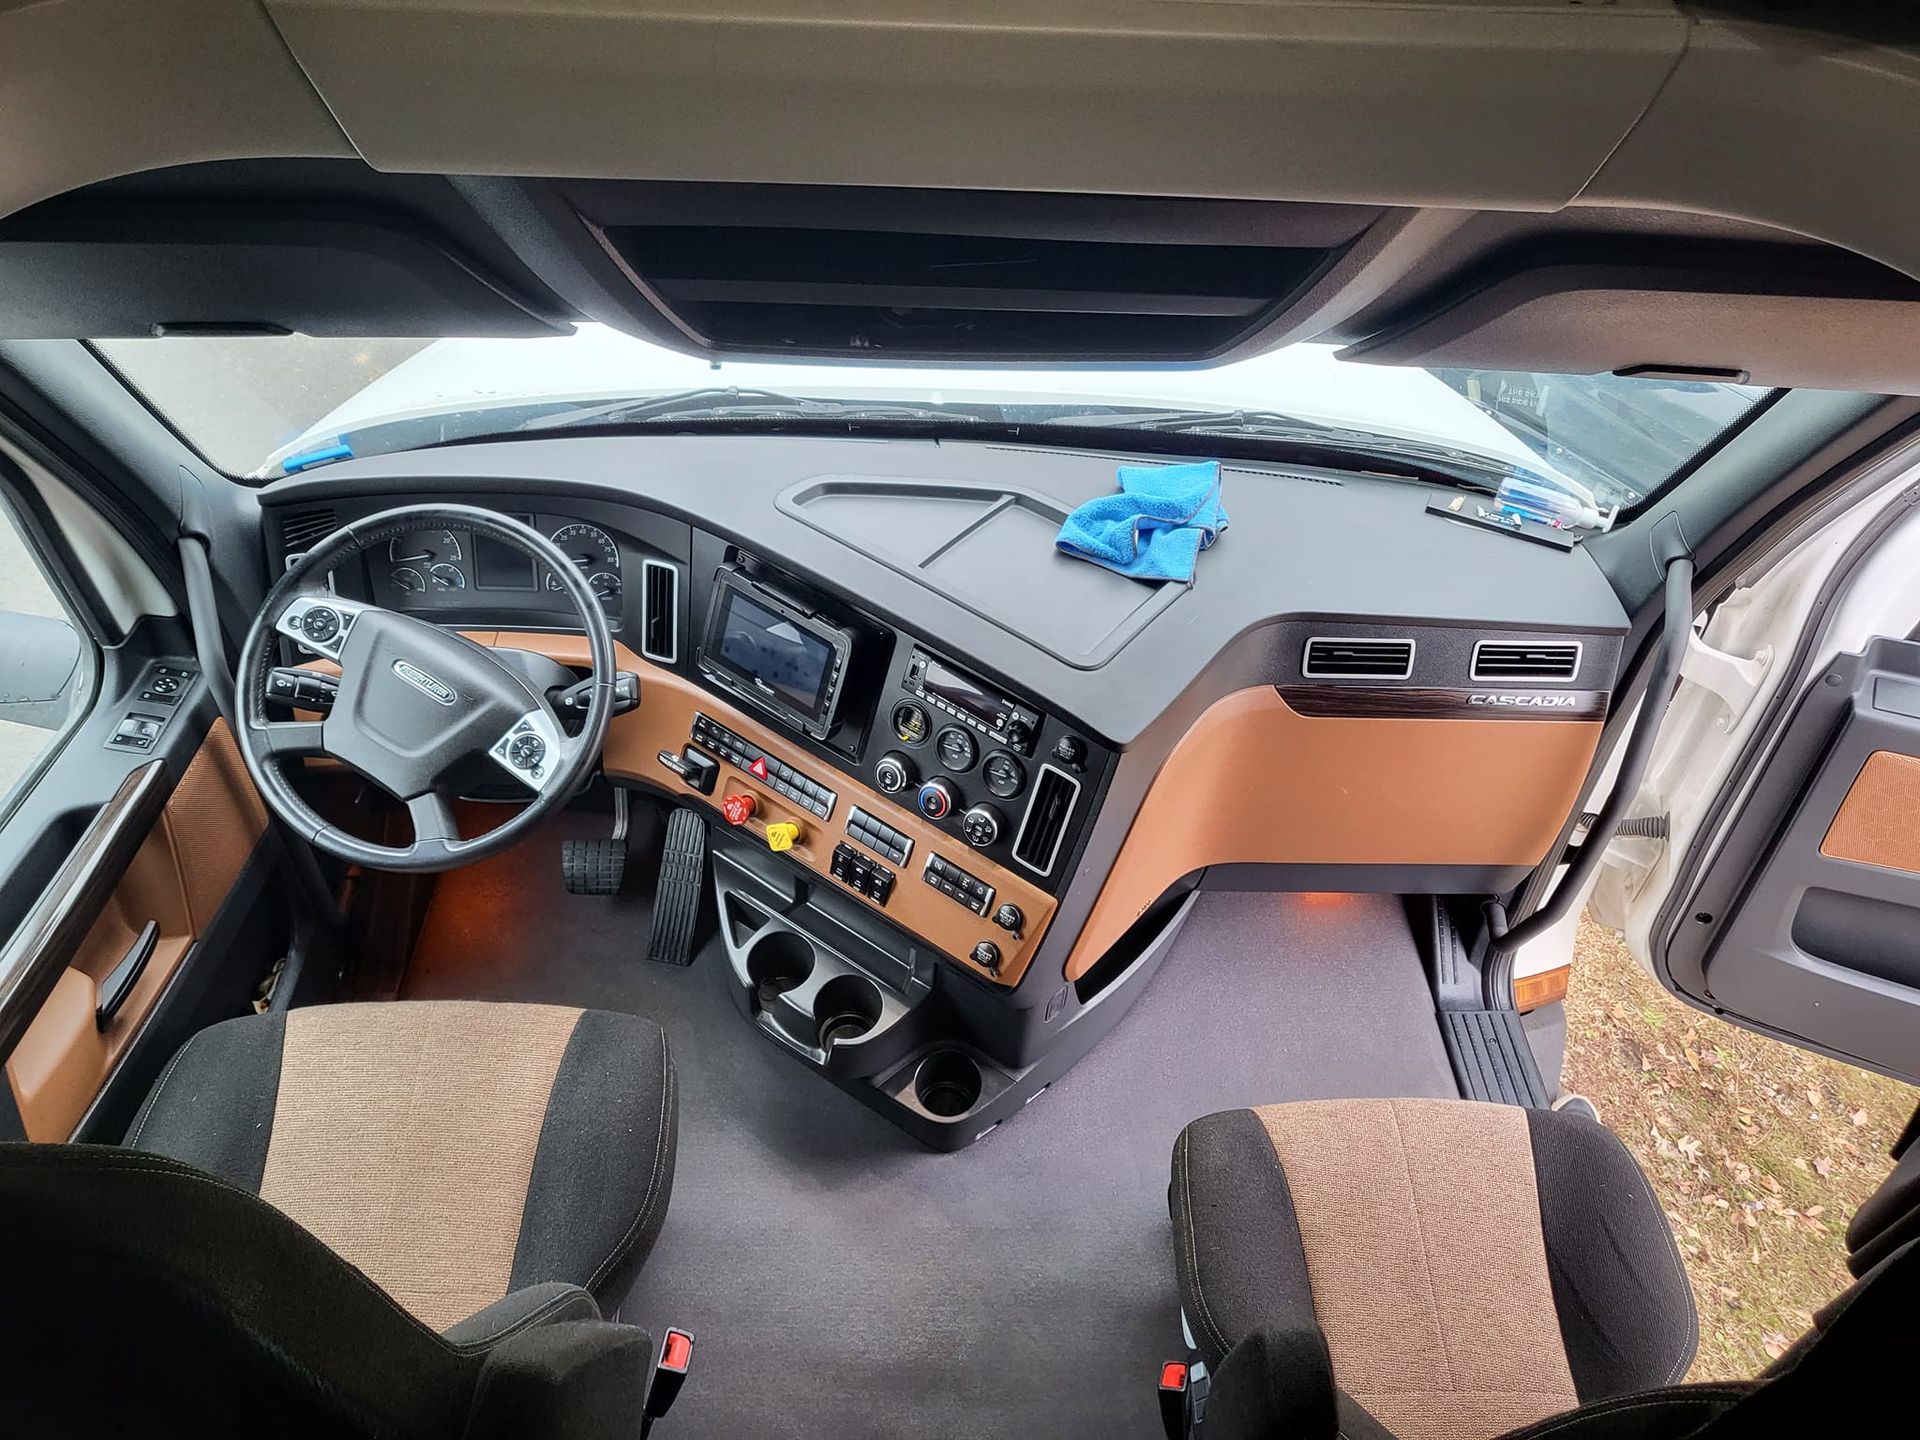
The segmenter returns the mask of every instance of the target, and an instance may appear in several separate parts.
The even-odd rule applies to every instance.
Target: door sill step
[[[1463,1098],[1539,1108],[1549,1105],[1551,1097],[1543,1081],[1517,1011],[1451,1010],[1439,1012],[1443,1040]]]

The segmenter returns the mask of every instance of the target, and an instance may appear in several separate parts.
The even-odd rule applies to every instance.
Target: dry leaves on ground
[[[1888,1150],[1920,1099],[1914,1088],[1741,1030],[1684,1006],[1653,982],[1628,955],[1615,933],[1582,919],[1569,999],[1565,1088],[1588,1095],[1646,1169],[1675,1233],[1694,1288],[1702,1335],[1691,1379],[1745,1378],[1778,1356],[1811,1322],[1811,1314],[1848,1284],[1843,1237],[1847,1221],[1890,1169]]]

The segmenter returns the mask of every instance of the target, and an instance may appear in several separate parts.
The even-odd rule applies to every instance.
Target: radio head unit
[[[698,661],[701,671],[721,686],[763,708],[816,740],[824,740],[834,726],[854,647],[853,631],[770,590],[731,565],[718,571]]]

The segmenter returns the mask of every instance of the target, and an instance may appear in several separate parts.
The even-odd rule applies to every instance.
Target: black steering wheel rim
[[[612,709],[616,659],[606,615],[585,577],[545,536],[516,520],[475,506],[427,504],[397,508],[350,523],[316,543],[271,587],[243,643],[236,692],[238,748],[265,802],[283,822],[328,855],[379,870],[438,871],[476,862],[512,847],[589,780],[604,744]],[[578,736],[568,737],[544,695],[478,645],[417,617],[336,596],[325,588],[325,578],[343,561],[414,530],[458,528],[511,545],[547,567],[571,602],[588,641],[592,686]],[[266,686],[286,617],[330,608],[342,622],[335,647],[343,670],[341,706],[320,722],[269,719]],[[406,804],[415,825],[414,842],[402,848],[362,840],[328,823],[301,798],[281,764],[315,754],[337,758]],[[484,752],[506,766],[505,747],[520,732],[539,735],[553,763],[529,773],[509,768],[533,793],[527,809],[480,837],[460,838],[448,798],[431,782],[451,764]],[[480,749],[461,732],[481,733],[523,702],[522,723],[502,731],[497,742]],[[458,675],[458,686],[436,680],[435,670]],[[444,734],[407,743],[439,724]]]

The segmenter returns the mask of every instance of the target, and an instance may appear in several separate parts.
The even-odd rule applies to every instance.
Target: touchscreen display
[[[827,641],[796,626],[789,620],[734,589],[728,596],[719,653],[724,662],[743,676],[760,681],[783,702],[810,716],[817,714],[825,702],[834,651]]]

